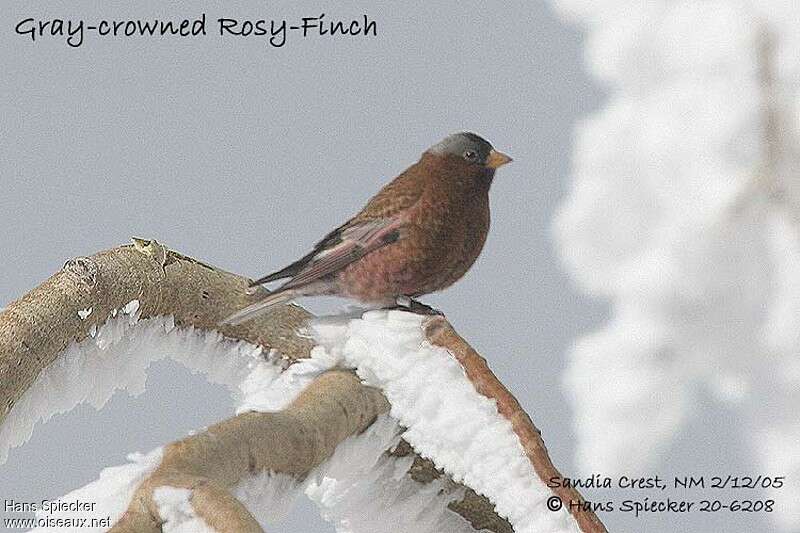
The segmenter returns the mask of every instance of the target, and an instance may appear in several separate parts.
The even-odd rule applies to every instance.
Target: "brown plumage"
[[[236,324],[252,318],[272,306],[301,296],[338,295],[369,303],[394,304],[398,296],[412,298],[446,288],[462,277],[479,256],[487,236],[490,222],[488,193],[496,168],[511,161],[510,157],[494,150],[488,142],[473,133],[459,133],[448,137],[425,152],[417,162],[380,190],[359,213],[323,238],[310,253],[281,270],[254,281],[254,285],[285,278],[289,280],[262,300],[232,315],[225,322]]]

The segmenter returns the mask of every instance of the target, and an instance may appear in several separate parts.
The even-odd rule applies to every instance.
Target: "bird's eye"
[[[464,158],[468,161],[475,161],[477,158],[477,154],[475,151],[471,150],[466,150],[463,155]]]

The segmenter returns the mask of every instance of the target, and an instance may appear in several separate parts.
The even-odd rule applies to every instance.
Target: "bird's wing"
[[[296,275],[306,267],[321,253],[333,247],[341,242],[341,235],[349,226],[355,224],[352,219],[328,234],[316,244],[311,252],[282,269],[251,282],[249,286],[254,286],[280,279],[292,277]]]
[[[351,222],[338,233],[336,242],[331,242],[330,246],[319,249],[301,270],[280,288],[287,289],[303,286],[337,272],[373,251],[397,241],[400,237],[403,223],[401,218],[368,219],[360,222]]]
[[[377,221],[397,218],[416,204],[422,194],[425,177],[417,165],[413,165],[379,191],[357,215],[332,231],[317,243],[311,252],[282,269],[251,282],[251,286],[299,275],[306,270],[310,269],[317,260],[346,241],[346,237],[356,240],[360,228],[368,227]],[[337,254],[345,255],[349,253],[358,255],[356,251],[345,249],[338,249]],[[350,262],[359,259],[355,256]],[[343,257],[339,261],[346,261]],[[288,283],[294,283],[293,279]]]

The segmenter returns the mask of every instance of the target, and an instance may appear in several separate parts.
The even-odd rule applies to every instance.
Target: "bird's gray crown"
[[[471,151],[476,154],[475,162],[484,163],[487,161],[490,152],[493,148],[490,143],[478,135],[470,132],[461,132],[450,135],[430,148],[428,152],[436,154],[451,154],[464,158],[464,154]]]

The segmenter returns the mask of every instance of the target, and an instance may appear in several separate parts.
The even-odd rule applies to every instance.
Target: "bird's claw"
[[[422,303],[412,298],[405,296],[401,296],[396,299],[395,305],[389,307],[386,309],[395,310],[401,310],[421,315],[438,316],[444,316],[443,312],[437,309]]]

